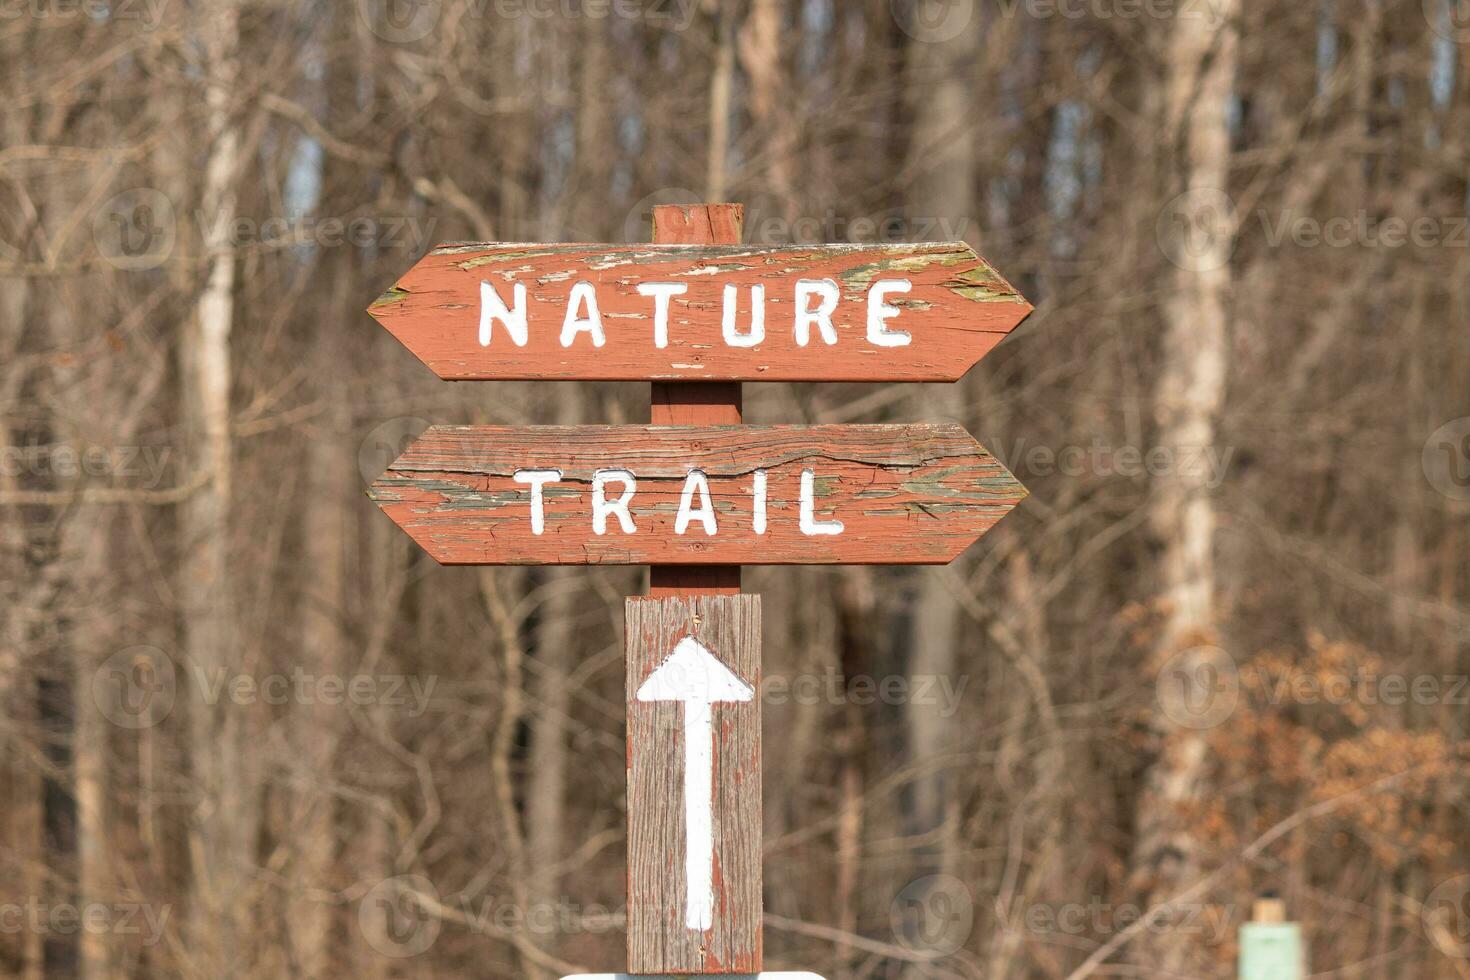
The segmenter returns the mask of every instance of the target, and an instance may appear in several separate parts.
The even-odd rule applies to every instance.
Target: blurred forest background
[[[2,0],[0,46],[0,975],[24,977],[550,977],[623,965],[623,605],[646,571],[438,568],[364,497],[364,488],[426,423],[643,422],[647,385],[442,384],[362,311],[438,241],[644,241],[653,203],[744,202],[748,241],[969,240],[1038,308],[1036,314],[958,386],[746,385],[750,422],[960,421],[1016,472],[1033,496],[949,569],[748,569],[745,589],[765,595],[766,966],[848,978],[1230,977],[1253,899],[1274,891],[1307,933],[1316,977],[1470,978],[1470,566],[1470,10],[1462,0],[364,0]]]

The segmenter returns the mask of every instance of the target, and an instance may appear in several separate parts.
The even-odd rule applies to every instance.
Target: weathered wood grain
[[[683,638],[693,636],[757,693],[760,689],[761,604],[758,595],[629,598],[626,602],[627,692],[628,892],[628,968],[630,973],[751,973],[761,969],[761,846],[762,841],[760,700],[713,704],[713,770],[712,789],[715,897],[713,927],[704,933],[687,929],[684,786],[684,721],[679,703],[638,701],[636,692]]]
[[[939,564],[949,562],[1013,508],[1026,492],[1001,464],[956,424],[918,425],[663,427],[645,426],[433,427],[419,437],[371,488],[371,497],[433,557],[444,564]],[[627,510],[635,531],[626,534],[618,517],[607,518],[603,535],[595,533],[592,517],[594,476],[605,470],[629,470],[638,483]],[[692,470],[706,475],[716,533],[711,537],[698,519],[677,534],[677,515]],[[542,489],[543,533],[533,533],[533,488],[512,478],[519,470],[557,470],[562,475]],[[802,529],[801,498],[804,471],[810,471],[810,521],[842,521],[840,534],[810,534]],[[766,474],[766,532],[756,531],[756,471]],[[623,484],[606,483],[603,498],[618,499]]]
[[[965,243],[793,245],[622,245],[489,243],[444,245],[430,252],[368,311],[443,379],[456,380],[535,379],[729,381],[955,381],[1027,316],[1032,306]],[[841,297],[831,319],[837,342],[830,345],[813,329],[805,346],[799,345],[793,328],[796,281],[827,279],[837,283]],[[903,279],[913,284],[910,292],[889,298],[901,312],[890,325],[912,336],[907,346],[875,346],[867,334],[867,292],[879,279]],[[496,323],[485,347],[479,335],[482,281],[490,283],[511,307],[516,283],[526,286],[527,339],[523,347]],[[728,346],[722,330],[723,285],[738,285],[738,327],[750,326],[752,285],[766,287],[765,339],[755,347]],[[560,334],[575,283],[589,282],[596,291],[605,337],[601,348],[584,332],[563,347]],[[654,300],[636,292],[640,283],[684,283],[688,293],[671,298],[667,347],[654,343]]]

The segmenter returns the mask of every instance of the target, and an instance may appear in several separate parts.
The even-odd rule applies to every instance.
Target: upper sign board
[[[368,311],[441,378],[455,380],[854,381],[950,382],[959,379],[1033,309],[1011,285],[965,243],[750,246],[465,244],[441,246],[424,257]]]

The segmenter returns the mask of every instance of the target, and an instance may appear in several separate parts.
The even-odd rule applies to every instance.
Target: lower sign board
[[[371,497],[434,558],[444,564],[493,565],[943,564],[952,560],[1016,506],[1027,492],[1005,468],[957,424],[673,427],[637,426],[431,427],[371,487]]]
[[[566,977],[562,980],[824,980],[819,975],[808,972],[762,972],[758,974],[676,974],[652,975],[612,974],[585,974]]]

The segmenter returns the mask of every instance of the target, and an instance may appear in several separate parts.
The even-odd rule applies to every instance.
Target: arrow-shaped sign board
[[[966,243],[780,246],[460,244],[437,247],[373,304],[369,312],[440,377],[449,380],[859,381],[955,381],[1005,337],[1033,308]]]
[[[760,653],[760,597],[752,595],[628,599],[626,606],[628,742],[628,949],[630,973],[758,972],[761,961],[761,918]]]
[[[937,564],[949,562],[1011,510],[1026,492],[1003,466],[956,424],[930,425],[656,427],[652,426],[432,427],[408,449],[371,488],[372,498],[433,557],[444,564]]]

